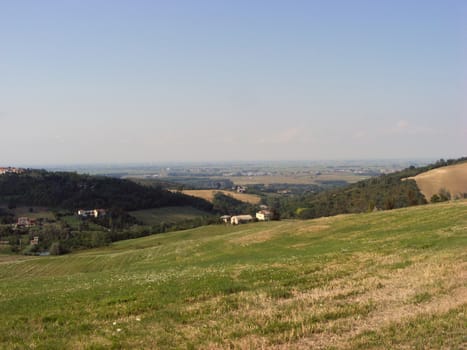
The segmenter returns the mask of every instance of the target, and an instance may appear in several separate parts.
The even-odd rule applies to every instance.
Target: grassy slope
[[[143,210],[133,211],[129,213],[131,215],[135,217],[140,221],[147,225],[154,225],[162,223],[160,222],[171,223],[176,223],[181,221],[195,219],[199,217],[208,216],[213,215],[209,213],[192,207],[165,207],[163,208],[158,208]]]
[[[0,258],[0,348],[76,349],[91,348],[261,348],[377,348],[459,348],[467,343],[465,328],[467,319],[467,201],[366,214],[341,216],[310,221],[289,221],[230,226],[214,226],[114,243],[112,247],[59,257],[31,258]]]
[[[425,172],[413,177],[424,196],[429,201],[434,194],[438,194],[441,189],[445,189],[449,191],[453,197],[457,195],[462,195],[467,192],[467,162],[458,164],[439,168],[438,168]]]

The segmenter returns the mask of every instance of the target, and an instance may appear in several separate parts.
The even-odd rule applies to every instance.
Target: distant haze
[[[0,165],[149,162],[229,160],[277,160],[459,157],[467,153],[467,0],[325,1],[267,1],[263,0],[229,1],[57,0],[29,1],[0,2]]]

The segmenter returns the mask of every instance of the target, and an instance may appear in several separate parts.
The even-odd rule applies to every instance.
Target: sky
[[[467,156],[467,1],[463,0],[195,0],[125,0],[0,0],[0,166],[30,164],[34,165],[200,161],[451,158]]]

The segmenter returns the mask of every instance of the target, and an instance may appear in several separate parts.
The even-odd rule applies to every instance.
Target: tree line
[[[0,202],[6,203],[10,206],[23,205],[55,207],[74,210],[78,208],[119,208],[126,211],[169,206],[190,206],[207,211],[212,211],[212,204],[200,198],[185,195],[178,192],[171,192],[160,187],[151,187],[143,186],[129,180],[98,176],[83,175],[71,172],[50,172],[43,170],[28,170],[21,174],[7,174],[0,176]]]

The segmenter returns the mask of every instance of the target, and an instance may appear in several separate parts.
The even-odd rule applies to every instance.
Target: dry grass
[[[354,257],[348,266],[340,264],[340,268],[351,268],[355,270],[354,274],[334,280],[322,287],[302,291],[292,290],[291,296],[283,299],[272,299],[267,293],[241,292],[236,295],[236,302],[243,306],[238,309],[225,309],[225,298],[220,297],[192,304],[187,307],[186,313],[203,313],[210,310],[213,329],[220,322],[228,323],[227,317],[238,320],[225,329],[217,330],[216,337],[228,339],[232,338],[232,334],[246,334],[229,342],[229,347],[236,349],[327,349],[331,348],[342,349],[351,348],[352,341],[360,335],[370,331],[376,331],[395,323],[400,323],[424,315],[442,314],[467,303],[467,263],[458,264],[453,260],[446,262],[445,257],[432,259],[428,257],[404,269],[380,271],[375,275],[368,273],[368,268],[363,268],[370,259],[375,266],[380,266],[390,261],[399,261],[399,256],[377,256],[373,254],[362,254]],[[259,335],[251,332],[252,325],[257,328],[267,329],[278,320],[279,325],[292,325],[289,330],[283,330],[278,326],[278,333]],[[190,340],[205,336],[204,330],[194,327],[181,327],[180,331]],[[227,344],[211,342],[206,348],[211,349],[225,349]],[[417,301],[417,295],[429,295],[428,300]],[[337,267],[331,265],[325,268],[331,272]]]
[[[205,200],[213,202],[212,201],[217,191],[241,201],[252,204],[259,204],[261,200],[259,196],[251,194],[243,193],[239,193],[231,191],[219,190],[184,190],[183,192],[184,194],[205,199]]]
[[[439,193],[440,189],[445,189],[450,192],[453,197],[457,195],[467,193],[467,162],[450,166],[434,169],[411,178],[415,180],[422,193],[428,201],[430,200],[433,195]]]

